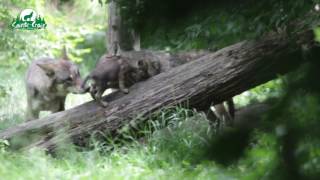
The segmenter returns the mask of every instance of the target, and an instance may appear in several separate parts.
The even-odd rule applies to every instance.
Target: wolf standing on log
[[[115,88],[119,89],[124,93],[129,93],[128,87],[136,82],[147,79],[149,74],[145,71],[147,64],[142,60],[137,61],[114,55],[108,55],[106,54],[101,57],[96,66],[92,71],[85,79],[82,85],[82,89],[86,89],[86,91],[89,91],[93,99],[97,101],[101,106],[105,107],[109,104],[101,98],[105,90],[109,88]],[[86,84],[90,80],[93,82],[89,85]]]
[[[63,57],[57,60],[50,58],[43,58],[33,61],[29,67],[26,74],[25,80],[26,84],[27,100],[27,111],[26,116],[27,120],[38,119],[40,111],[49,111],[54,112],[63,111],[65,108],[65,100],[68,93],[85,93],[81,87],[82,81],[77,65],[70,61],[66,53],[66,49],[64,47],[63,52]]]

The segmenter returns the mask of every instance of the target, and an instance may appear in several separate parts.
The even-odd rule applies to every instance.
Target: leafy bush
[[[252,0],[234,1],[230,0],[224,1],[219,0],[215,1],[205,0],[200,2],[175,0],[177,1],[163,0],[142,0],[137,4],[132,1],[121,0],[120,3],[122,7],[122,15],[127,23],[142,32],[142,46],[154,49],[183,50],[190,49],[211,49],[216,50],[240,41],[259,37],[265,33],[272,31],[276,32],[285,30],[288,23],[298,17],[300,17],[312,9],[316,1],[292,1],[280,0],[258,1]]]

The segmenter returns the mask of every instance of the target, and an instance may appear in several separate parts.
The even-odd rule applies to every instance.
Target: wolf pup
[[[77,65],[70,61],[66,54],[66,50],[64,47],[63,52],[63,57],[58,60],[53,59],[49,58],[43,58],[33,61],[29,67],[26,74],[25,80],[26,84],[27,98],[27,120],[38,119],[40,111],[47,111],[56,112],[65,110],[65,100],[68,93],[86,93],[81,87],[82,81]]]
[[[109,104],[101,99],[103,94],[106,89],[111,88],[115,88],[120,89],[123,93],[127,93],[130,91],[125,87],[132,85],[136,80],[145,79],[143,76],[147,76],[144,71],[140,70],[144,68],[138,68],[146,64],[139,61],[134,62],[123,57],[112,55],[103,55],[97,63],[95,68],[85,79],[82,86],[82,89],[86,89],[86,91],[89,91],[93,99],[99,102],[103,106],[105,107]],[[93,82],[88,87],[86,84],[89,79]]]

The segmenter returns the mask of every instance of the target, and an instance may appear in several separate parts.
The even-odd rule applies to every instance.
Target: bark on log
[[[129,95],[122,95],[120,92],[108,97],[110,102],[108,108],[103,108],[99,106],[94,102],[87,103],[66,111],[53,114],[43,118],[20,124],[16,126],[0,132],[0,139],[11,139],[16,136],[20,141],[30,132],[32,133],[47,129],[46,136],[41,136],[34,141],[33,146],[48,148],[50,149],[71,137],[76,140],[84,138],[95,131],[116,133],[122,127],[129,124],[131,120],[137,117],[146,117],[151,113],[166,107],[174,106],[180,104],[190,107],[207,107],[212,101],[216,104],[236,95],[255,86],[266,82],[274,78],[279,74],[285,73],[300,65],[303,61],[302,54],[305,54],[301,47],[307,45],[312,53],[314,49],[313,40],[313,31],[303,31],[290,38],[279,35],[268,36],[260,40],[252,41],[244,41],[222,49],[214,53],[209,53],[195,60],[174,68],[166,72],[153,77],[143,82],[138,83],[131,87]],[[64,129],[64,135],[54,134],[54,130]],[[166,55],[169,59],[174,56]],[[28,145],[32,144],[27,138]],[[158,58],[162,56],[154,56]]]

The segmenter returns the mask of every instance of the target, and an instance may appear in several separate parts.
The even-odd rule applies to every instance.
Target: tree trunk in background
[[[108,18],[107,37],[107,53],[110,54],[116,54],[122,51],[119,49],[120,35],[120,30],[121,20],[119,8],[115,0],[111,0],[108,4]]]
[[[70,138],[79,143],[83,142],[92,133],[97,132],[110,133],[113,135],[117,135],[123,127],[130,125],[133,119],[139,118],[139,123],[145,121],[150,114],[163,108],[178,105],[189,107],[208,107],[213,101],[216,105],[227,99],[274,78],[279,74],[283,74],[295,68],[303,63],[302,55],[306,53],[301,47],[306,46],[312,55],[318,53],[319,49],[314,43],[314,38],[313,31],[307,30],[297,32],[292,36],[277,34],[265,37],[255,41],[244,41],[222,49],[214,53],[206,52],[194,55],[197,59],[184,64],[139,83],[132,86],[129,94],[123,95],[119,91],[105,98],[109,103],[108,107],[104,108],[99,106],[96,102],[90,102],[68,110],[52,114],[40,119],[23,123],[0,132],[0,139],[10,139],[13,145],[15,140],[25,142],[29,145],[42,147],[51,149]],[[174,59],[181,57],[186,57],[194,56],[187,53],[183,53],[175,55],[171,55],[167,53],[155,52],[127,52],[126,54],[139,57],[152,58],[160,60],[162,65],[180,62]],[[43,129],[47,130],[46,134],[42,134],[32,142],[27,134],[39,134]],[[64,133],[55,132],[62,129]],[[189,61],[180,59],[181,62]],[[167,60],[170,62],[162,63]]]
[[[140,50],[140,36],[138,32],[131,27],[128,26],[128,22],[124,19],[121,18],[120,8],[116,1],[115,0],[111,0],[108,4],[108,16],[109,16],[108,20],[107,37],[107,45],[108,49],[107,50],[109,54],[114,54],[114,52],[118,50],[116,49],[117,47],[119,51],[116,55],[120,55],[122,51],[129,51],[133,50],[138,51]]]
[[[133,50],[136,51],[140,51],[141,49],[140,33],[137,29],[133,29],[132,31],[133,43]],[[136,0],[136,6],[138,6],[140,2],[140,0]]]

